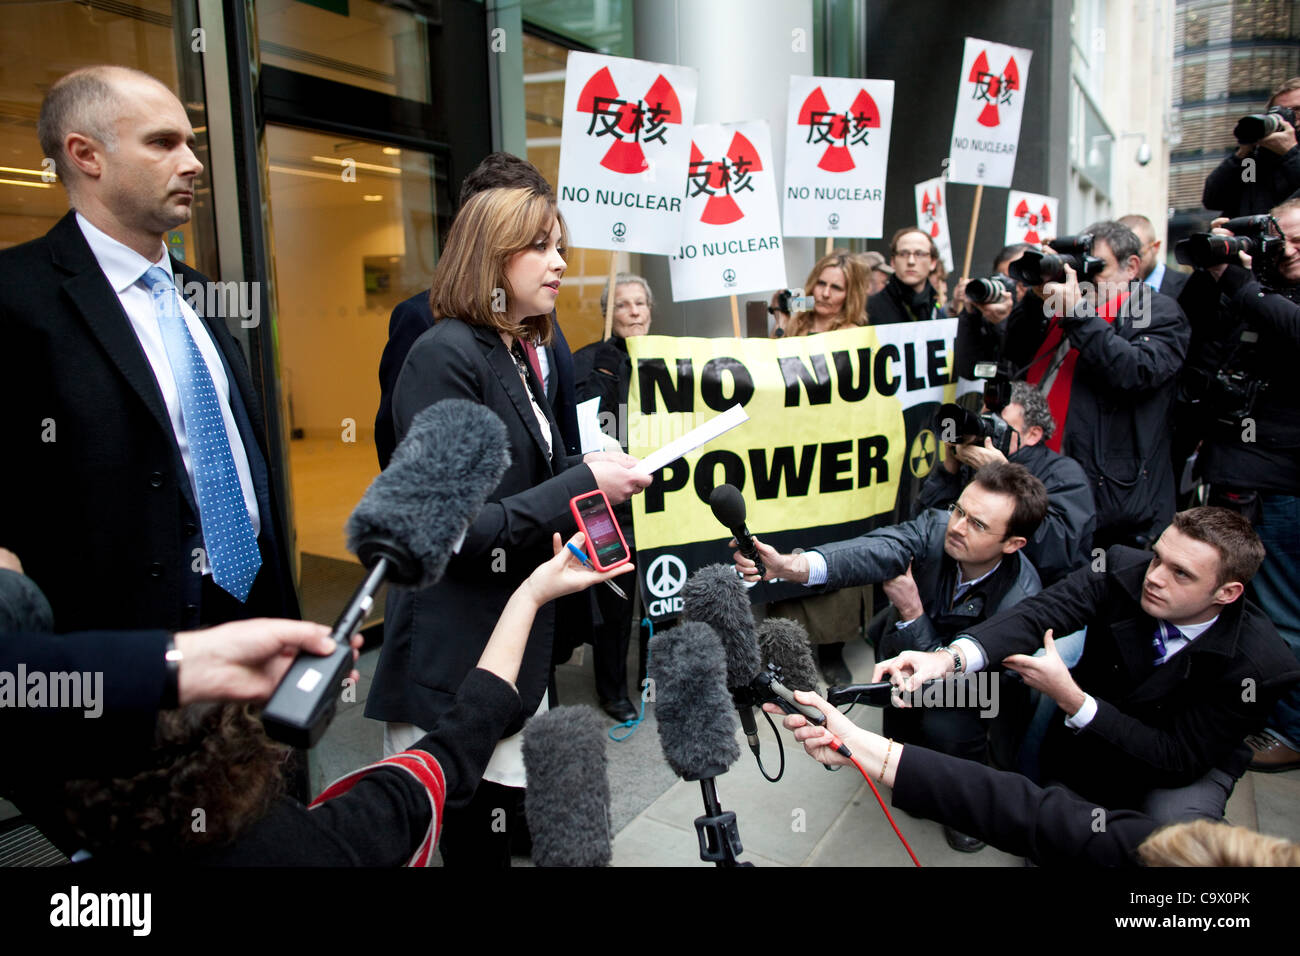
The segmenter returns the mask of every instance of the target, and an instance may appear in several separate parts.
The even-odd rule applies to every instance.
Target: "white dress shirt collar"
[[[161,261],[151,262],[134,250],[97,228],[78,211],[76,218],[83,234],[102,270],[116,293],[120,294],[139,280],[149,268],[156,266],[163,269],[175,281],[170,258],[160,243]]]

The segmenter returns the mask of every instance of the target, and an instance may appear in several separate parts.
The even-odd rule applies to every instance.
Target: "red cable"
[[[868,773],[855,756],[849,753],[849,758],[862,775],[868,784],[895,833],[908,853],[916,867],[921,868],[921,864],[897,825]],[[832,734],[832,750],[839,750],[843,745],[841,741]]]

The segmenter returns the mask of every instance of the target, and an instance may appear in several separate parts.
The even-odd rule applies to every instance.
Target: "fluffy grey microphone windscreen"
[[[710,626],[720,639],[725,653],[728,687],[735,688],[746,686],[759,672],[761,664],[748,592],[732,565],[715,564],[701,568],[689,577],[682,589],[682,620],[701,622]]]
[[[391,583],[427,587],[441,578],[454,546],[499,483],[510,461],[506,428],[494,411],[474,402],[452,398],[434,404],[418,413],[392,455],[389,466],[373,481],[347,521],[347,547],[356,554],[376,541],[397,546],[396,550],[413,558],[409,577],[396,568],[387,576]]]
[[[764,663],[775,663],[780,669],[782,682],[788,689],[818,692],[818,671],[814,663],[808,636],[803,626],[796,621],[782,618],[768,618],[757,626],[757,638]]]
[[[721,776],[738,758],[740,751],[735,735],[737,720],[732,697],[728,690],[723,651],[719,639],[708,625],[697,622],[686,622],[654,636],[649,643],[649,670],[659,736],[666,759],[677,775],[688,782]]]
[[[550,710],[531,719],[525,724],[522,751],[526,776],[525,812],[532,840],[532,861],[540,867],[595,867],[609,865],[612,859],[610,805],[604,720],[588,706],[566,706]]]

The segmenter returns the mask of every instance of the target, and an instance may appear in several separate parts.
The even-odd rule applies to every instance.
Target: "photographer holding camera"
[[[1042,393],[1024,381],[1010,383],[1009,400],[999,409],[977,417],[968,413],[955,417],[952,430],[959,441],[946,444],[942,467],[932,469],[921,488],[917,503],[918,514],[928,508],[948,508],[979,469],[990,463],[1009,461],[1024,466],[1046,488],[1048,513],[1023,550],[1038,571],[1044,587],[1052,585],[1070,572],[1086,565],[1090,558],[1095,509],[1088,479],[1078,463],[1046,446],[1057,427]],[[939,429],[942,440],[945,424],[941,409]]]
[[[1292,77],[1279,86],[1268,100],[1266,113],[1244,117],[1233,131],[1239,145],[1206,179],[1202,202],[1207,209],[1220,210],[1222,215],[1230,218],[1262,213],[1300,191],[1300,149],[1297,145],[1295,110],[1300,106],[1300,77]]]
[[[1272,209],[1271,218],[1230,221],[1212,237],[1191,236],[1180,253],[1200,267],[1189,281],[1184,297],[1193,326],[1193,351],[1183,382],[1201,436],[1201,477],[1210,487],[1210,503],[1235,509],[1251,521],[1267,552],[1253,583],[1254,597],[1293,652],[1300,658],[1300,602],[1294,590],[1300,575],[1300,417],[1293,389],[1285,387],[1300,357],[1300,233],[1300,199],[1291,199]],[[1300,692],[1293,690],[1281,698],[1262,736],[1252,741],[1252,770],[1279,771],[1300,767]],[[1253,251],[1248,269],[1230,260],[1244,261],[1240,246]],[[1234,236],[1228,241],[1216,240],[1216,236]]]
[[[975,379],[975,366],[982,362],[998,362],[1004,359],[1005,346],[1009,328],[1020,325],[1026,288],[1008,275],[1009,265],[1034,247],[1026,243],[1014,243],[1003,248],[995,257],[992,275],[969,280],[965,277],[959,278],[954,291],[953,304],[956,308],[959,320],[955,346],[955,367],[960,378]]]
[[[1024,340],[1015,342],[1020,358],[1037,337],[1033,358],[1022,368],[1023,378],[1044,393],[1059,429],[1047,445],[1076,460],[1087,474],[1097,509],[1093,548],[1122,544],[1148,547],[1174,514],[1174,481],[1170,445],[1170,414],[1191,332],[1178,303],[1140,282],[1140,241],[1130,229],[1110,220],[1090,225],[1085,234],[1053,240],[1046,253],[1028,252],[1009,267],[1012,277],[1032,287],[1042,302],[1041,334],[1026,322]]]

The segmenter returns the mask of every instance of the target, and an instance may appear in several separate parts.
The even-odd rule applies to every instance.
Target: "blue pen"
[[[585,553],[571,542],[567,542],[566,545],[571,552],[582,562],[584,566],[592,570],[596,570]],[[604,581],[621,599],[628,600],[627,594],[611,580]]]

